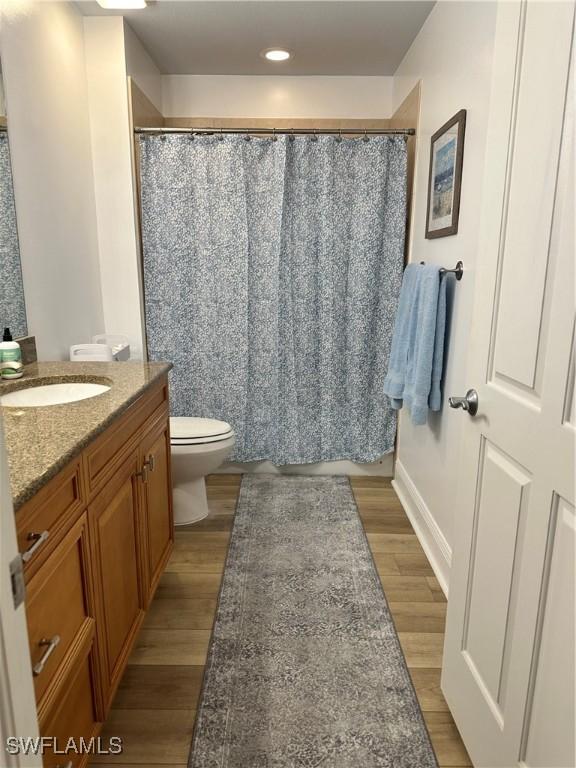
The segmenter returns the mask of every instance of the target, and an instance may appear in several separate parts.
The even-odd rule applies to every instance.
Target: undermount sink
[[[20,389],[0,396],[0,405],[4,407],[35,407],[50,406],[75,402],[97,396],[110,390],[110,386],[102,384],[86,382],[69,382],[65,383],[53,383]]]

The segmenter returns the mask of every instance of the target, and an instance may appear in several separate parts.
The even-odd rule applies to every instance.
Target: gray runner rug
[[[245,475],[242,483],[209,655],[189,764],[189,768],[436,768],[437,764],[347,478],[262,475]]]

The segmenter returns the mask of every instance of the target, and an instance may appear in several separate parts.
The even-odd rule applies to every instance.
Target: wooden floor
[[[137,642],[102,734],[103,738],[119,735],[125,741],[123,754],[112,757],[100,757],[93,763],[101,768],[116,766],[146,768],[184,768],[187,761],[210,635],[240,481],[239,475],[213,475],[207,479],[210,516],[190,529],[177,531],[174,551]],[[440,672],[446,608],[445,598],[389,480],[382,478],[352,478],[351,482],[360,513],[438,760],[440,768],[462,768],[471,764],[440,689]]]

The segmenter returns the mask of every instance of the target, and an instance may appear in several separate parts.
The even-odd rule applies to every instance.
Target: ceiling
[[[93,1],[77,3],[85,15],[123,14],[163,74],[264,75],[393,75],[435,3],[416,0],[365,1],[361,0],[267,0],[206,1],[202,0],[158,0],[142,10],[116,12],[104,11]],[[284,47],[291,51],[292,57],[288,62],[272,63],[261,58],[260,51],[272,47]]]

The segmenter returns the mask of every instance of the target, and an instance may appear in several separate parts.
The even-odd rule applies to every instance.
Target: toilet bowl
[[[231,426],[225,422],[213,419],[192,417],[170,417],[173,500],[175,525],[186,525],[199,521],[208,515],[208,508],[205,484],[205,476],[218,468],[232,451],[235,441],[235,435]]]

